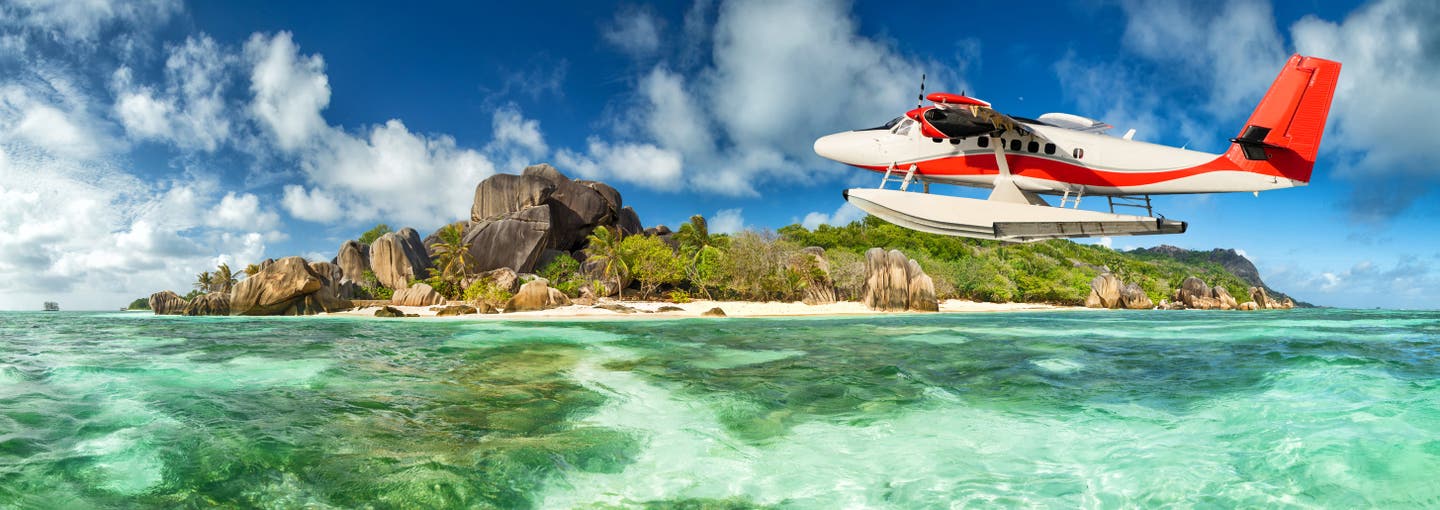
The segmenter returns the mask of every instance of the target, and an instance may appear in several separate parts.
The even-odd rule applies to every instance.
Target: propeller
[[[926,74],[922,72],[922,80],[921,78],[919,93],[917,97],[917,103],[916,108],[922,107],[925,96],[925,86]]]

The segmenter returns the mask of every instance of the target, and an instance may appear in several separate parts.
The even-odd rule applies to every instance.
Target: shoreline
[[[861,303],[850,301],[819,305],[809,305],[799,302],[768,302],[700,300],[679,304],[665,302],[605,299],[600,303],[606,305],[621,305],[634,309],[633,314],[585,305],[572,305],[545,310],[494,314],[473,314],[439,317],[433,309],[443,306],[392,306],[407,314],[418,315],[407,319],[483,320],[584,319],[663,320],[689,318],[705,318],[701,314],[713,308],[723,309],[727,316],[714,318],[766,318],[864,316],[902,314],[986,313],[1032,311],[1089,310],[1083,307],[1027,303],[988,303],[952,299],[941,301],[939,312],[885,311],[871,310]],[[387,319],[373,316],[380,306],[369,306],[341,312],[316,314],[315,317],[349,317]],[[678,311],[658,311],[659,307],[679,307]]]

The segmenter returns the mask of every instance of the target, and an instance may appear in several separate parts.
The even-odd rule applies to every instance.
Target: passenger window
[[[1047,143],[1044,147],[1044,151],[1046,155],[1051,155],[1055,154],[1056,150],[1055,144],[1051,143]]]
[[[1083,159],[1084,153],[1083,149],[1079,148],[1075,148],[1073,152],[1073,157],[1076,159]]]
[[[1014,152],[1020,152],[1022,147],[1022,143],[1020,139],[1010,140],[1010,150]]]
[[[1027,148],[1028,152],[1033,153],[1039,152],[1039,143],[1036,141],[1029,141]]]
[[[955,138],[950,139],[950,141],[951,145],[957,145],[957,146],[961,143],[961,139]]]
[[[932,138],[932,142],[935,143],[940,143],[942,142],[942,138]]]
[[[982,136],[977,139],[977,146],[981,148],[987,148],[989,145],[989,137]]]

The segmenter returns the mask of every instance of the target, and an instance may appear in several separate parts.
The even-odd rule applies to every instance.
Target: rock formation
[[[540,204],[493,218],[471,223],[462,238],[478,270],[485,271],[501,268],[509,268],[519,272],[532,272],[541,255],[549,247],[551,231],[550,206]]]
[[[1091,290],[1084,303],[1087,308],[1105,308],[1112,309],[1121,307],[1122,289],[1124,285],[1119,279],[1109,272],[1097,276],[1089,282]]]
[[[189,303],[186,300],[174,292],[168,290],[155,293],[150,296],[148,300],[148,305],[155,315],[181,315]]]
[[[371,261],[371,268],[380,284],[390,289],[399,290],[408,287],[410,279],[422,279],[427,277],[430,261],[422,241],[415,230],[407,227],[398,232],[385,233],[372,244],[370,249]]]
[[[504,305],[504,312],[509,313],[513,312],[543,310],[570,305],[570,299],[557,289],[553,289],[548,286],[548,281],[542,278],[537,278],[521,286],[518,292]]]
[[[1246,311],[1252,311],[1260,309],[1258,305],[1255,301],[1248,301],[1240,304],[1236,309]]]
[[[495,288],[512,294],[518,291],[520,286],[519,275],[513,270],[507,267],[503,267],[468,277],[463,283],[463,287],[468,288],[476,283],[483,282]]]
[[[477,308],[467,305],[453,305],[449,306],[446,306],[437,311],[437,316],[458,316],[478,313]]]
[[[1222,286],[1217,285],[1211,289],[1212,291],[1212,296],[1218,304],[1218,308],[1222,310],[1230,310],[1237,309],[1239,304],[1235,298]]]
[[[394,318],[405,317],[404,313],[398,309],[391,306],[385,306],[375,311],[374,316],[377,317]]]
[[[1126,309],[1142,309],[1147,310],[1156,307],[1153,302],[1141,287],[1136,283],[1132,282],[1125,285],[1120,291],[1119,306]]]
[[[917,263],[907,258],[902,252],[895,250],[887,252],[879,248],[872,248],[865,253],[867,274],[862,301],[870,309],[884,311],[937,311],[938,307],[932,281],[923,271]],[[916,302],[911,302],[912,295],[916,298]]]
[[[355,240],[350,240],[341,244],[334,263],[341,268],[343,277],[355,282],[362,282],[364,272],[371,269],[370,258],[370,247]]]
[[[1207,310],[1219,308],[1219,302],[1213,296],[1211,288],[1200,279],[1192,276],[1183,280],[1181,286],[1177,291],[1176,301],[1183,303],[1187,308]]]
[[[714,307],[706,311],[701,314],[702,317],[727,317],[726,313],[723,309],[718,307]]]
[[[1249,292],[1251,300],[1255,302],[1259,309],[1270,309],[1281,308],[1281,303],[1277,302],[1269,296],[1265,288],[1261,287],[1250,287]]]
[[[305,315],[349,309],[353,306],[348,300],[339,298],[333,285],[332,274],[319,274],[302,257],[286,257],[268,264],[258,273],[240,282],[231,293],[230,303],[231,313],[235,315]],[[327,267],[336,267],[328,263],[321,266],[323,272],[329,273]]]
[[[190,316],[226,316],[230,315],[230,294],[219,292],[213,292],[204,295],[198,296],[188,304],[180,314]]]
[[[402,306],[429,306],[443,304],[445,301],[443,297],[430,286],[424,283],[418,283],[404,289],[396,290],[393,295],[391,301],[393,305]]]

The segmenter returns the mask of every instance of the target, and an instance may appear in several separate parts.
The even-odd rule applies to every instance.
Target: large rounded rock
[[[277,260],[256,274],[240,282],[231,293],[231,313],[237,315],[303,315],[344,310],[352,307],[350,301],[338,298],[334,288],[325,284],[332,275],[318,275],[302,257],[288,257]]]
[[[1259,309],[1264,309],[1277,308],[1278,304],[1268,296],[1267,291],[1262,287],[1250,287],[1249,292],[1251,300],[1255,302]]]
[[[407,288],[411,279],[422,279],[428,277],[429,259],[422,241],[414,229],[406,228],[398,232],[385,233],[371,245],[371,268],[380,284],[391,289],[397,290]]]
[[[1253,301],[1248,301],[1240,304],[1239,303],[1238,310],[1247,311],[1253,311],[1260,309],[1257,303]]]
[[[559,306],[565,306],[570,304],[568,299],[556,289],[551,289],[548,285],[548,281],[542,278],[537,278],[521,286],[519,290],[504,306],[504,312],[509,313],[515,312],[545,310]]]
[[[620,231],[625,235],[634,235],[643,232],[644,228],[639,217],[637,212],[632,208],[627,206],[620,209],[619,217],[616,225]]]
[[[183,313],[189,303],[183,298],[172,291],[167,291],[156,292],[150,296],[148,300],[148,304],[150,308],[155,315],[179,315]]]
[[[507,267],[501,267],[469,277],[462,283],[466,289],[478,283],[483,283],[492,287],[512,294],[518,291],[520,284],[519,275],[513,270]]]
[[[572,181],[549,164],[541,164],[528,167],[522,172],[522,176],[532,176],[547,180],[555,187],[543,203],[550,206],[551,225],[550,244],[552,248],[568,252],[583,248],[587,237],[598,225],[614,225],[617,213],[611,207],[612,202],[595,189]]]
[[[908,306],[910,311],[938,312],[939,308],[932,278],[928,275],[922,272],[910,279],[908,286]]]
[[[1150,309],[1154,308],[1154,303],[1140,286],[1133,282],[1124,286],[1120,291],[1119,306],[1128,309]]]
[[[509,268],[519,272],[531,272],[541,255],[548,246],[550,229],[550,208],[544,204],[511,213],[494,219],[472,223],[465,233],[464,240],[477,270],[484,271],[501,268]]]
[[[1219,308],[1219,302],[1213,297],[1211,288],[1200,279],[1192,276],[1184,279],[1176,294],[1177,300],[1182,303],[1188,308],[1206,310]]]
[[[391,300],[391,304],[399,306],[430,306],[443,304],[446,300],[429,285],[424,283],[418,283],[407,288],[395,291]]]
[[[1224,310],[1230,310],[1237,309],[1239,305],[1238,301],[1222,286],[1217,285],[1211,289],[1212,293],[1212,297],[1216,300],[1219,309]]]
[[[901,252],[897,250],[885,251],[879,248],[872,248],[866,252],[866,276],[865,287],[861,301],[869,308],[882,311],[929,310],[938,308],[932,279],[928,277],[918,263],[909,259]],[[911,305],[912,296],[922,297],[922,302]]]
[[[1091,292],[1085,302],[1085,307],[1113,309],[1121,307],[1121,298],[1123,283],[1111,273],[1105,273],[1095,277],[1090,283]]]
[[[906,310],[908,306],[908,299],[909,293],[908,286],[910,273],[908,268],[910,260],[899,250],[891,250],[886,254],[887,276],[887,284],[884,300],[884,310]]]
[[[213,292],[197,297],[189,303],[182,312],[183,315],[192,316],[225,316],[230,315],[230,294],[219,292]]]
[[[555,184],[544,178],[532,175],[496,174],[482,181],[476,188],[470,220],[473,224],[502,217],[527,208],[543,205],[555,188]]]
[[[344,277],[356,282],[363,282],[363,273],[371,269],[370,258],[370,247],[355,240],[348,240],[341,245],[336,258],[336,263],[341,269]]]

